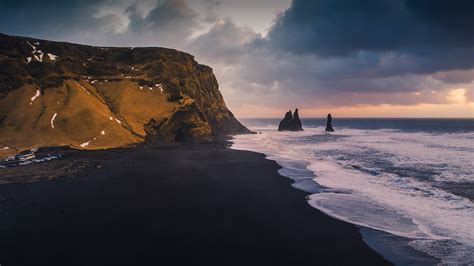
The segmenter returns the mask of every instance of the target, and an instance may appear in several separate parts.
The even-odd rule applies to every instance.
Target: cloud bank
[[[367,105],[383,105],[452,104],[452,92],[464,94],[460,99],[471,103],[474,98],[474,2],[466,0],[317,0],[313,1],[299,0],[257,1],[209,0],[188,1],[182,0],[151,0],[133,1],[89,0],[75,1],[1,0],[0,7],[4,16],[0,17],[0,32],[97,45],[124,46],[166,46],[186,51],[195,55],[197,60],[213,67],[228,105],[239,114],[246,116],[246,112],[251,106],[277,110],[298,106],[302,108],[322,108]]]

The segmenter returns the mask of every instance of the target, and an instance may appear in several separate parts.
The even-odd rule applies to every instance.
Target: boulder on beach
[[[290,109],[285,115],[285,117],[281,120],[279,124],[278,131],[301,131],[303,130],[301,121],[299,117],[298,110],[299,109],[295,109],[295,111],[293,115]]]
[[[334,130],[332,126],[332,118],[331,114],[328,114],[327,119],[326,128],[326,132],[334,132]]]

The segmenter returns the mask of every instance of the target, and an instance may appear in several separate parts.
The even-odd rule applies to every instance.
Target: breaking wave
[[[474,205],[473,201],[474,173],[474,132],[446,133],[412,132],[393,129],[366,129],[342,128],[331,134],[325,133],[323,127],[306,128],[304,132],[278,132],[275,127],[266,126],[260,127],[251,127],[262,134],[235,136],[232,149],[249,150],[266,154],[269,159],[274,160],[282,166],[280,173],[294,180],[293,187],[309,192],[308,203],[330,216],[351,223],[387,232],[391,234],[409,239],[411,247],[437,258],[443,263],[474,263]]]

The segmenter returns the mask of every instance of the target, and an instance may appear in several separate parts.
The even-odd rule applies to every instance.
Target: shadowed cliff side
[[[69,146],[80,149],[103,149],[130,145],[147,140],[165,142],[208,142],[222,135],[249,132],[233,115],[227,108],[211,68],[197,63],[192,55],[174,50],[162,48],[135,48],[97,47],[11,36],[0,34],[0,158],[31,148],[49,146]]]

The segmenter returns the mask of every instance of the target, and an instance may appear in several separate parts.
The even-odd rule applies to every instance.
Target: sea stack
[[[278,129],[278,131],[302,131],[302,125],[301,121],[299,117],[298,109],[295,109],[294,116],[290,110],[286,113],[284,118],[280,121]]]
[[[326,132],[334,132],[334,130],[332,126],[332,118],[331,114],[328,114],[327,119],[326,128]]]

